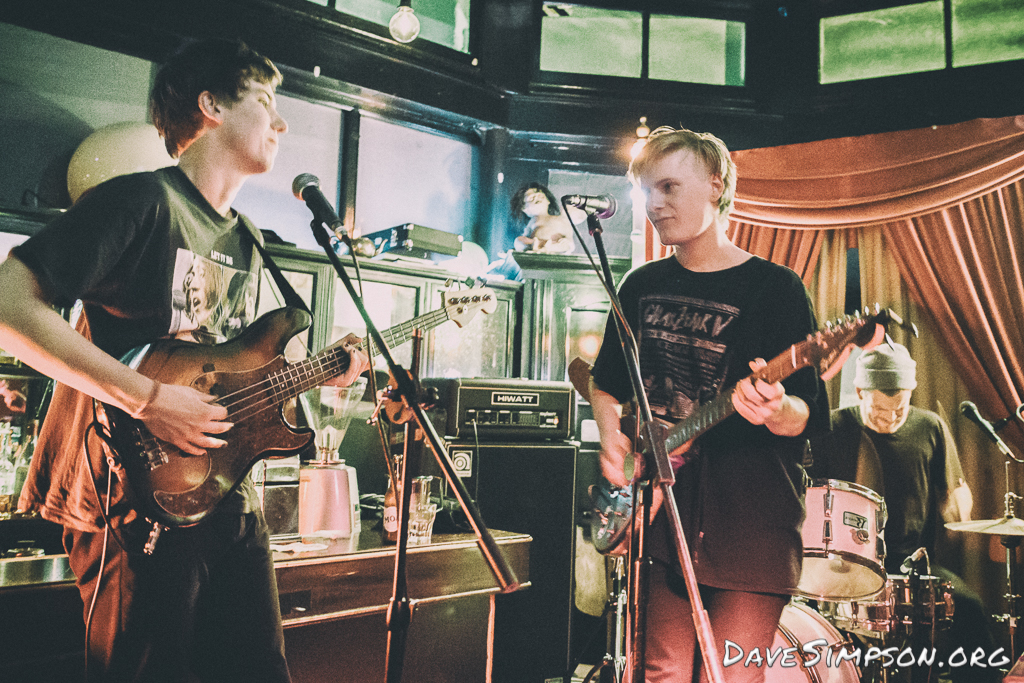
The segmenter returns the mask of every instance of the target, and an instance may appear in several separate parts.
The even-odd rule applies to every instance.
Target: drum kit
[[[767,669],[767,683],[788,683],[807,679],[811,683],[855,683],[859,681],[889,681],[900,668],[886,665],[882,657],[862,657],[868,650],[894,652],[923,643],[931,648],[939,631],[949,626],[953,615],[952,586],[932,575],[887,575],[884,568],[885,552],[884,529],[887,518],[885,501],[871,489],[854,483],[830,479],[813,481],[806,493],[807,514],[802,532],[804,551],[803,570],[796,597],[783,611],[773,647],[794,647],[800,652],[810,650],[808,643],[827,644],[811,651],[826,651],[830,656],[818,656],[812,666]]]
[[[772,647],[775,653],[790,648],[802,659],[802,666],[767,666],[765,683],[875,683],[937,681],[938,670],[931,665],[917,666],[919,653],[937,647],[940,634],[951,625],[954,613],[952,584],[930,574],[926,552],[909,557],[901,569],[907,574],[888,575],[885,570],[884,530],[887,519],[885,500],[871,489],[851,482],[830,479],[812,481],[806,492],[806,518],[802,529],[803,569],[797,595],[783,610]],[[1016,592],[1014,559],[1016,548],[1024,537],[1024,521],[1014,516],[1012,502],[1018,497],[1008,493],[1006,515],[1000,519],[947,523],[948,530],[1000,536],[1006,548],[1009,614],[997,619],[1009,622],[1010,652],[1016,653],[1014,638]],[[592,670],[585,681],[598,681],[597,675],[603,667],[615,669],[615,680],[620,680],[625,659],[620,649]],[[616,557],[620,589],[611,591],[608,609],[618,607],[616,621],[621,627],[625,592],[622,582],[622,557]],[[913,662],[900,662],[894,653],[913,652]],[[921,563],[927,567],[923,575],[916,570]],[[621,629],[615,642],[621,644]]]
[[[884,569],[886,508],[883,498],[864,486],[837,480],[814,480],[806,493],[807,514],[803,528],[804,566],[796,598],[784,609],[773,647],[793,647],[800,651],[810,642],[824,643],[833,657],[820,657],[813,667],[775,668],[767,670],[767,683],[783,683],[807,679],[812,683],[853,683],[860,680],[886,683],[898,676],[909,676],[908,680],[935,680],[938,671],[904,668],[883,656],[870,661],[852,656],[855,651],[920,652],[921,648],[934,649],[939,634],[950,626],[954,615],[953,588],[949,582],[916,570],[917,552],[901,567],[908,575],[887,575]],[[1009,614],[1002,618],[1010,623],[1010,648],[1014,653],[1013,632],[1016,619],[1015,550],[1024,535],[1024,521],[1014,516],[1009,494],[1006,515],[1000,519],[947,523],[948,530],[1001,536],[1007,551],[1007,569]]]

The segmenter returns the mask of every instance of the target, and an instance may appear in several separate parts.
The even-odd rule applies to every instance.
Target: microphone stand
[[[650,483],[661,487],[667,518],[672,528],[678,560],[681,567],[692,607],[692,616],[705,670],[713,683],[724,683],[724,671],[714,638],[708,614],[704,608],[672,488],[676,478],[665,448],[664,427],[655,423],[641,379],[637,344],[626,322],[617,295],[602,237],[603,229],[597,214],[588,212],[587,221],[589,232],[593,236],[601,265],[598,275],[608,294],[618,334],[641,420],[638,430],[652,449],[646,454],[644,473],[654,473]],[[642,518],[639,532],[631,535],[631,588],[629,636],[630,682],[639,683],[644,680],[646,637],[646,603],[648,595],[648,563],[646,557],[646,536],[649,528],[652,498],[650,487],[634,484],[634,501],[640,503]],[[637,506],[634,505],[631,524],[636,531]]]
[[[420,393],[418,383],[411,372],[398,365],[355,289],[343,265],[331,245],[330,236],[322,221],[315,218],[310,224],[316,242],[321,246],[341,280],[364,322],[368,333],[376,349],[385,360],[397,384],[397,392],[412,412],[419,428],[426,436],[437,460],[456,496],[477,537],[477,543],[502,592],[509,593],[520,589],[520,583],[484,522],[461,479],[457,474],[441,438],[428,418],[419,399]],[[405,635],[410,619],[408,596],[393,594],[388,613],[388,663],[399,662],[404,655]],[[399,536],[396,552],[396,576],[394,584],[394,594],[405,589],[405,576],[399,577],[399,567],[404,570],[410,489],[409,480],[410,466],[405,462],[401,495]],[[386,683],[399,683],[401,676],[401,666],[389,667],[386,673]],[[355,260],[355,253],[349,243],[350,252]]]
[[[398,528],[392,596],[387,614],[387,634],[385,680],[399,682],[402,678],[408,630],[412,617],[412,606],[408,596],[407,573],[407,556],[409,513],[412,473],[420,471],[421,449],[416,428],[410,423],[405,423],[404,428],[403,453],[401,472],[395,473],[398,496]],[[422,331],[417,329],[413,331],[412,342],[414,346],[411,363],[412,367],[419,367],[422,338]]]

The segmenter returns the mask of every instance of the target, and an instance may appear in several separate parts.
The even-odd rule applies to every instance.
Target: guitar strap
[[[240,221],[239,229],[250,238],[261,256],[265,267],[270,271],[287,305],[304,311],[313,316],[308,306],[295,291],[265,248],[247,226],[242,226]]]

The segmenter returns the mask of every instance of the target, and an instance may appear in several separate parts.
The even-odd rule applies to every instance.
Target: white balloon
[[[487,271],[489,259],[485,250],[479,245],[470,241],[463,241],[460,254],[455,258],[441,262],[442,267],[458,273],[473,277],[483,276]]]
[[[176,164],[177,160],[167,153],[162,139],[154,126],[147,123],[124,122],[106,126],[93,132],[78,147],[70,160],[67,176],[68,188],[72,201],[76,201],[89,190],[108,179],[121,175],[154,170]]]

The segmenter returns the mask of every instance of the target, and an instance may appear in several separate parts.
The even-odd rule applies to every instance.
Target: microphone
[[[920,547],[904,560],[900,568],[901,573],[908,574],[913,570],[914,566],[924,558],[927,558],[927,551],[925,547]]]
[[[314,174],[302,173],[295,178],[292,185],[293,194],[299,199],[304,201],[312,212],[315,218],[325,224],[340,239],[351,247],[349,238],[343,227],[343,222],[338,216],[321,190],[319,184],[319,180]]]
[[[1007,457],[1013,457],[1008,447],[998,435],[994,426],[980,414],[976,405],[970,401],[965,401],[960,404],[961,413],[967,418],[976,424],[991,441],[996,444],[999,450]]]
[[[575,207],[594,214],[601,219],[606,219],[611,217],[615,214],[617,207],[617,203],[614,197],[606,194],[597,196],[575,195],[567,195],[562,197],[562,203]]]

